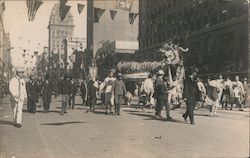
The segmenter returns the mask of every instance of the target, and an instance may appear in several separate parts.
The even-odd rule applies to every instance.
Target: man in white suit
[[[11,96],[11,103],[13,112],[14,122],[15,126],[19,128],[22,127],[22,114],[23,104],[25,100],[27,97],[25,82],[25,81],[23,78],[23,72],[21,69],[17,69],[16,71],[16,75],[10,80],[9,85],[9,89]]]

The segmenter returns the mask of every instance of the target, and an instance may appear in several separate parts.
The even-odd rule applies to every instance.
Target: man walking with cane
[[[14,121],[14,125],[19,128],[22,127],[22,112],[24,100],[27,98],[26,87],[25,82],[23,78],[23,71],[19,69],[16,70],[16,74],[10,81],[9,86],[9,90],[11,94],[11,102],[13,113]]]

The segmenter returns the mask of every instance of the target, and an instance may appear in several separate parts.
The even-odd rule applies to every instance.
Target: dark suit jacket
[[[77,91],[77,84],[74,80],[73,84],[71,81],[71,93],[74,97],[76,95]]]
[[[44,81],[42,91],[44,99],[49,98],[50,98],[52,94],[52,90],[53,86],[51,81],[50,80],[47,84],[46,81]]]
[[[26,88],[28,99],[35,100],[36,101],[38,97],[38,86],[36,82],[34,81],[28,81],[26,84]]]
[[[115,95],[125,95],[126,93],[126,88],[124,83],[123,80],[116,80],[115,79],[114,84],[113,90]]]
[[[197,85],[196,82],[189,77],[184,81],[184,85],[183,96],[185,98],[187,98],[187,102],[190,103],[194,104],[195,102],[199,100],[200,93]]]
[[[60,87],[61,90],[61,94],[63,95],[67,95],[65,94],[70,95],[71,93],[71,81],[66,79],[67,80],[63,80],[62,82],[61,89]]]
[[[157,77],[155,81],[155,92],[154,97],[155,95],[156,99],[167,99],[168,88],[167,86],[161,78]]]

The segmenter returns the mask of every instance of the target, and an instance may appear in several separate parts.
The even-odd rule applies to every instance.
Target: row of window
[[[151,21],[146,21],[146,26],[144,23],[145,29],[143,30],[147,33],[142,33],[143,38],[142,36],[143,42],[142,40],[143,47],[149,46],[175,37],[178,36],[182,35],[186,32],[190,32],[189,33],[203,29],[232,19],[236,17],[242,16],[247,14],[247,10],[244,5],[237,6],[236,4],[236,6],[232,6],[223,10],[211,13],[212,14],[201,14],[204,12],[200,11],[195,18],[189,18],[190,15],[181,13],[183,14],[176,13],[164,16],[159,19],[154,23]],[[199,16],[199,15],[203,15],[204,16]],[[190,20],[185,20],[188,19]]]

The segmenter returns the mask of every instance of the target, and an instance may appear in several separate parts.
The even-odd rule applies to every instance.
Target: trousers
[[[71,108],[72,107],[73,110],[75,105],[75,95],[73,95],[69,97],[69,108]],[[72,103],[72,104],[71,104]],[[72,105],[72,106],[71,106]]]
[[[67,94],[63,94],[62,97],[62,110],[60,111],[64,112],[68,111],[65,109],[67,109],[67,105],[69,102],[69,95]]]
[[[188,116],[189,118],[191,123],[194,123],[194,114],[193,113],[195,105],[195,102],[189,103],[188,101],[186,104],[187,108],[186,111],[183,116],[186,120]]]
[[[170,111],[168,101],[167,99],[157,99],[156,109],[155,109],[157,114],[161,114],[161,111],[164,106],[165,106],[166,110],[166,116],[169,117],[170,117]]]
[[[120,108],[123,96],[124,95],[115,95],[115,113],[119,115],[120,113]]]
[[[22,122],[22,111],[24,102],[19,100],[18,102],[12,101],[11,104],[13,113],[14,123],[21,124]]]

